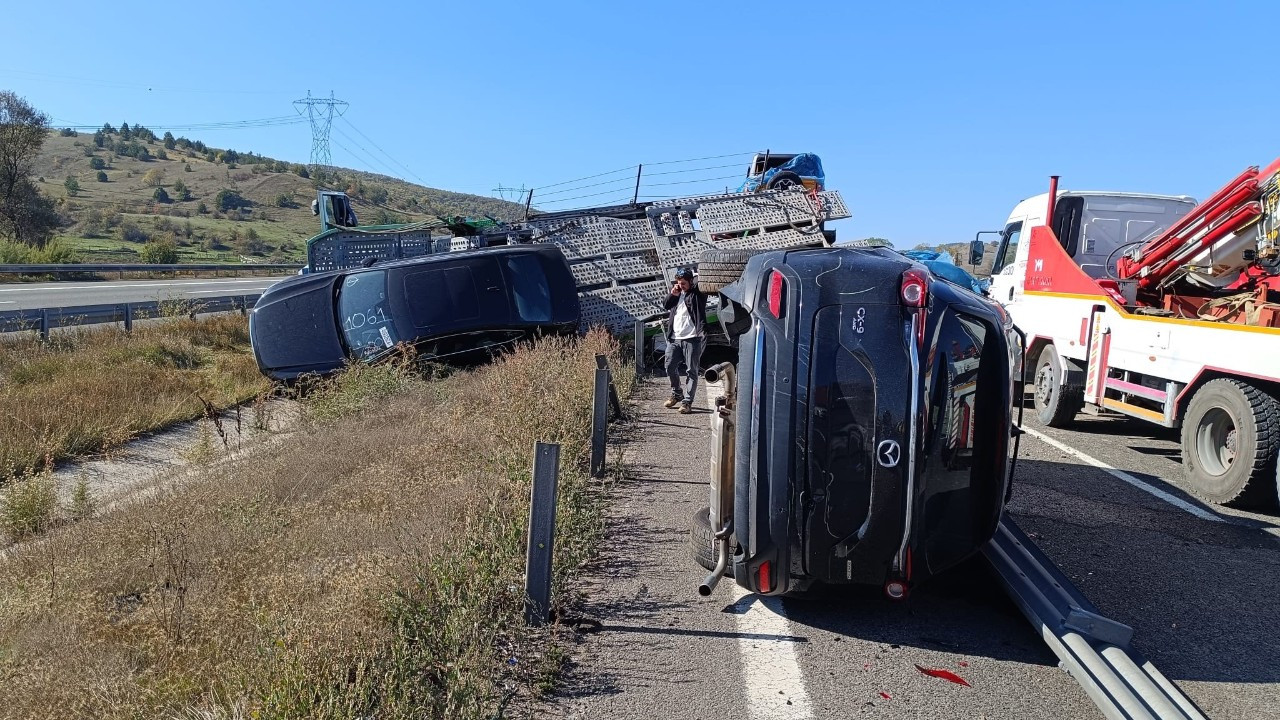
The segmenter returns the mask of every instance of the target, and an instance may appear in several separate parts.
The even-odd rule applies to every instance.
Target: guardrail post
[[[592,477],[599,477],[603,472],[604,467],[606,438],[609,384],[609,372],[607,368],[599,367],[596,370],[593,403],[591,453],[590,458],[590,473]]]
[[[41,311],[39,331],[41,340],[46,342],[49,338],[50,326],[49,309],[42,309]]]
[[[133,308],[131,303],[124,303],[123,310],[123,323],[125,332],[128,333],[132,331]]]
[[[634,350],[635,354],[634,359],[634,363],[635,371],[638,376],[646,373],[647,369],[646,365],[645,346],[645,323],[641,320],[636,320],[634,327],[634,339],[635,343]]]
[[[608,359],[606,355],[600,354],[596,354],[597,369],[604,369],[608,374],[608,394],[609,404],[614,414],[615,418],[621,418],[623,414],[621,403],[614,383],[612,377],[612,373],[608,363]]]
[[[531,500],[527,542],[525,619],[528,625],[541,626],[548,622],[550,612],[553,547],[557,501],[558,472],[560,448],[559,444],[537,442],[535,446]]]

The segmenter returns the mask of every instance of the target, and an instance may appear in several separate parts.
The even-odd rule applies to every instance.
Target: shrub
[[[165,131],[163,138],[164,147],[168,150],[172,150],[176,148],[177,142],[171,132]]]
[[[126,242],[137,243],[145,243],[151,239],[149,234],[134,223],[127,222],[121,224],[118,230],[119,239]]]
[[[106,163],[103,158],[94,156],[89,159],[89,165],[92,170],[101,170],[106,167]]]
[[[78,136],[78,132],[73,129],[68,127],[66,128],[62,128],[59,133],[61,137],[74,137]]]
[[[105,171],[99,170],[96,174],[97,181],[101,183],[105,183],[109,181],[108,175]]]
[[[155,168],[147,171],[143,176],[143,184],[149,187],[158,187],[163,184],[164,176],[164,170],[160,168]]]
[[[155,156],[157,159],[166,161],[169,159],[167,152],[163,149],[157,149]]]
[[[208,210],[206,204],[202,201],[198,203],[196,210],[200,214],[207,214]]]
[[[251,206],[252,203],[237,192],[229,189],[223,189],[216,194],[215,201],[215,207],[223,211],[228,211]]]
[[[154,192],[152,197],[157,202],[167,204],[171,202],[170,196],[163,187],[157,187]]]
[[[57,497],[55,484],[50,472],[37,473],[29,470],[23,477],[18,478],[7,487],[0,513],[6,533],[15,542],[40,534],[51,524],[57,504]]]
[[[69,196],[74,197],[78,194],[80,187],[77,179],[73,175],[68,175],[64,182],[64,187],[68,195]]]
[[[175,264],[179,261],[176,243],[168,239],[162,240],[153,240],[146,242],[140,253],[140,258],[143,263],[152,264]]]
[[[185,172],[193,172],[193,170],[189,162],[185,164],[184,169]]]

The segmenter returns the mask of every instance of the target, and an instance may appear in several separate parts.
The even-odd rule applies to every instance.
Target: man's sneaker
[[[682,403],[682,397],[672,397],[663,404],[667,408],[674,408],[678,405]]]
[[[680,407],[679,414],[692,414],[692,407],[690,402],[681,402]]]

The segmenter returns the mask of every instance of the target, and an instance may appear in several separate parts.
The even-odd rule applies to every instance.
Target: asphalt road
[[[190,300],[216,296],[260,293],[282,277],[251,277],[247,278],[191,278],[160,280],[129,280],[86,282],[61,282],[0,285],[0,311],[23,310],[50,307],[64,307],[131,302],[160,301],[179,299]]]
[[[583,582],[583,603],[571,612],[601,624],[598,631],[582,635],[564,689],[540,714],[568,718],[650,718],[659,707],[664,718],[1085,718],[1101,715],[1002,592],[985,563],[976,560],[918,589],[905,604],[888,603],[876,590],[832,590],[801,599],[759,600],[726,581],[705,601],[695,593],[703,574],[688,557],[687,528],[693,510],[705,506],[709,415],[681,416],[660,407],[666,388],[653,379],[642,389],[640,413],[618,451],[629,470],[612,504],[609,540],[601,562]],[[1026,427],[1128,474],[1123,480],[1034,435],[1024,436],[1010,514],[1104,613],[1134,627],[1137,647],[1212,718],[1276,718],[1280,689],[1280,650],[1274,633],[1280,609],[1280,552],[1276,517],[1208,508],[1180,490],[1177,437],[1140,422],[1082,417],[1070,432],[1039,427],[1028,417]],[[923,674],[916,667],[947,669],[969,682],[967,687]],[[1200,513],[1194,514],[1133,484],[1150,486]]]

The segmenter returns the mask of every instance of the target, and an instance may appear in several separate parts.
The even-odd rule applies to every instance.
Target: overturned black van
[[[971,556],[993,536],[1009,494],[1013,386],[1021,348],[1004,310],[970,291],[935,277],[923,266],[887,248],[838,247],[761,253],[728,270],[722,252],[698,271],[722,279],[741,270],[740,278],[721,287],[721,321],[739,343],[737,367],[725,362],[707,371],[710,379],[725,379],[726,396],[718,400],[710,509],[695,514],[691,535],[694,558],[712,573],[699,589],[707,595],[722,574],[730,574],[744,588],[767,596],[803,590],[815,583],[880,585],[890,598],[904,598],[911,587]]]

